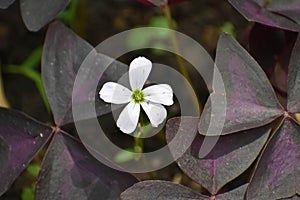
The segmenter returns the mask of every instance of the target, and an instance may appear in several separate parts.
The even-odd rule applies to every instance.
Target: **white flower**
[[[152,126],[156,127],[163,122],[167,115],[167,112],[163,105],[169,106],[173,104],[173,93],[172,89],[169,85],[165,84],[161,84],[150,86],[144,89],[142,89],[149,75],[152,68],[152,64],[149,60],[144,57],[138,57],[132,61],[129,67],[129,79],[131,90],[117,83],[113,82],[109,82],[105,83],[99,93],[101,99],[108,103],[119,104],[124,104],[128,103],[121,113],[117,121],[117,125],[121,131],[128,134],[134,132],[137,126],[140,113],[140,107],[141,105],[149,119]]]

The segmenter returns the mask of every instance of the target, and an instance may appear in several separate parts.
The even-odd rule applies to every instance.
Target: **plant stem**
[[[140,123],[138,125],[138,129],[135,134],[134,141],[134,151],[137,153],[143,153],[143,138],[141,138],[141,137],[143,133],[142,131],[142,127]]]
[[[180,50],[177,38],[175,33],[173,31],[171,34],[171,40],[175,53],[176,61],[178,65],[180,71],[187,81],[191,84],[192,84],[191,79],[181,56],[180,55]],[[167,4],[163,7],[163,11],[168,23],[168,28],[174,30],[174,27],[173,20],[170,8]],[[201,110],[199,107],[198,99],[197,98],[194,94],[194,92],[193,88],[187,86],[187,88],[191,95],[192,100],[196,107]]]
[[[9,108],[10,106],[10,105],[5,95],[4,89],[3,85],[2,72],[0,72],[0,106],[2,107]],[[2,70],[2,67],[1,68]]]

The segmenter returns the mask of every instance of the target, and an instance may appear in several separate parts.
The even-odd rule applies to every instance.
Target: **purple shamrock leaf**
[[[267,125],[255,130],[244,131],[229,135],[221,136],[209,154],[203,158],[199,158],[199,151],[204,141],[209,139],[214,140],[216,136],[205,137],[199,134],[198,133],[192,145],[177,161],[177,162],[180,167],[187,175],[207,189],[212,195],[216,195],[223,186],[244,172],[254,161],[256,159],[268,138],[270,131],[270,125]],[[197,132],[197,126],[199,121],[199,117],[182,117],[180,118],[174,118],[169,120],[167,126],[167,133],[166,131],[167,142],[170,143],[177,133],[178,134],[185,138],[195,134],[192,132]],[[175,149],[170,148],[171,153],[176,155],[176,154],[182,147],[181,145],[177,145]]]
[[[284,1],[280,0],[271,0],[273,1],[265,0],[228,0],[247,20],[257,22],[269,26],[297,32],[300,30],[299,19],[300,10],[299,9],[299,2],[292,0],[288,0]],[[298,6],[294,6],[295,3]]]
[[[20,5],[22,17],[24,21],[25,24],[30,31],[37,31],[52,20],[66,8],[70,1],[71,0],[42,0],[44,1],[36,0],[20,0]]]
[[[189,200],[193,199],[202,200],[226,200],[230,199],[239,200],[243,200],[247,188],[247,184],[239,187],[231,191],[221,194],[210,196],[204,195],[197,192],[187,187],[181,185],[166,181],[154,180],[150,180],[148,181],[143,181],[136,184],[129,188],[121,194],[121,200],[133,200],[131,199],[140,200],[168,200],[172,199],[181,200]]]
[[[250,184],[247,196],[251,199],[279,199],[291,196],[297,193],[299,193],[300,189],[300,168],[299,170],[300,162],[299,158],[300,156],[300,126],[295,121],[289,118],[284,120],[283,124],[277,132],[271,139],[263,153]]]
[[[46,143],[50,137],[53,130],[49,127],[40,123],[33,119],[21,113],[8,109],[0,108],[0,178],[0,196],[8,189],[13,182],[21,173],[27,166],[38,152]]]
[[[228,192],[217,195],[215,199],[218,200],[244,200],[245,198],[246,191],[248,186],[248,184],[245,184],[232,190]]]
[[[264,198],[273,199],[286,198],[298,194],[300,190],[300,172],[299,168],[300,164],[299,160],[300,154],[300,124],[292,117],[294,113],[300,111],[299,100],[299,82],[298,84],[299,76],[299,70],[300,64],[298,60],[298,53],[300,50],[300,37],[298,37],[293,50],[289,66],[288,79],[288,99],[287,108],[290,113],[286,112],[282,120],[282,124],[274,134],[262,154],[257,165],[256,170],[250,182],[247,196],[251,199],[266,199]]]
[[[290,112],[295,113],[299,113],[300,111],[300,62],[299,58],[300,46],[300,38],[298,35],[298,37],[293,50],[290,61],[288,75],[288,97],[287,110]]]
[[[101,69],[107,62],[111,62],[112,58],[96,52],[93,47],[61,23],[55,22],[50,25],[48,30],[44,47],[42,61],[42,76],[47,96],[53,112],[55,122],[57,126],[61,126],[73,122],[72,109],[72,92],[77,73],[83,61],[98,66],[97,69]],[[83,82],[80,88],[76,88],[74,96],[76,97],[73,106],[84,106],[84,104],[88,104],[94,99],[96,99],[96,111],[98,116],[105,114],[111,111],[111,107],[98,99],[98,91],[93,91],[93,85],[97,85],[99,77],[90,77]],[[126,65],[116,61],[114,61],[105,72],[103,76],[100,80],[100,83],[111,81],[116,81],[129,69]],[[88,73],[96,76],[98,73]],[[83,69],[87,71],[88,69]]]
[[[283,113],[283,109],[278,101],[273,89],[264,72],[250,55],[234,40],[228,34],[221,34],[218,44],[216,59],[216,64],[222,76],[225,88],[227,104],[225,122],[222,134],[223,135],[248,129],[265,125],[271,122]],[[201,118],[201,122],[199,128],[200,133],[205,134],[210,124],[210,120],[213,115],[217,115],[220,113],[211,113],[212,108],[210,99],[206,104]],[[218,106],[225,106],[221,104],[215,105]],[[218,111],[220,109],[214,109]]]
[[[280,13],[280,14],[289,18],[294,21],[298,24],[300,24],[300,6],[299,1],[295,0],[273,0],[268,4],[267,5],[267,9],[275,13]]]
[[[77,71],[86,55],[93,49],[90,45],[60,23],[53,23],[50,27],[47,35],[43,58],[42,74],[46,93],[53,111],[56,127],[50,127],[46,125],[40,124],[32,119],[10,110],[3,109],[0,113],[1,120],[0,135],[0,165],[1,177],[5,177],[0,182],[1,190],[1,194],[3,194],[31,160],[39,150],[47,141],[53,131],[54,136],[47,154],[43,162],[36,194],[36,199],[61,199],[62,195],[68,199],[80,197],[84,199],[89,197],[93,198],[101,196],[107,199],[116,199],[122,191],[137,181],[132,175],[115,170],[99,162],[89,154],[82,144],[60,130],[61,125],[73,122],[71,109],[72,97],[72,91]],[[114,62],[110,68],[104,72],[103,77],[94,77],[85,81],[76,91],[74,95],[75,99],[73,103],[77,106],[83,106],[90,102],[90,96],[98,96],[98,91],[91,91],[91,86],[109,80],[117,80],[121,75],[127,71],[127,66],[120,63]],[[89,54],[88,64],[95,64],[101,69],[104,64],[110,63],[114,60],[95,51]],[[98,115],[110,112],[110,108],[104,103],[99,100],[96,109]],[[67,185],[67,192],[61,193],[57,190],[64,189]]]
[[[249,55],[235,42],[224,34],[220,39],[217,51],[216,61],[224,82],[226,90],[227,103],[226,118],[223,133],[210,153],[202,159],[196,159],[203,141],[213,137],[211,136],[197,136],[193,144],[183,157],[178,160],[179,165],[189,176],[208,189],[212,195],[218,192],[220,188],[240,174],[254,161],[259,153],[262,152],[249,185],[248,194],[247,192],[248,199],[275,199],[296,197],[300,190],[299,186],[300,181],[299,177],[300,128],[299,123],[294,118],[294,114],[299,112],[300,108],[299,101],[299,72],[300,64],[298,58],[298,53],[300,50],[300,36],[296,41],[289,64],[288,70],[288,89],[287,112],[278,102],[278,100],[269,82],[261,69]],[[175,121],[179,119],[169,120],[169,123],[176,122],[177,126],[169,128],[167,140],[169,142],[176,132],[187,137],[194,136],[197,131],[194,127],[198,120],[197,118],[186,118],[185,123],[183,118],[179,123]],[[202,135],[206,135],[205,128],[209,125],[208,120],[212,116],[220,113],[210,113],[211,107],[211,99],[209,99],[205,106],[199,125],[199,130]],[[274,130],[271,139],[267,140],[271,126]],[[195,173],[196,166],[202,170],[201,173]],[[171,149],[172,154],[177,152],[180,147],[177,149]],[[281,123],[274,121],[281,116]],[[233,133],[229,135],[224,135],[224,133]],[[226,173],[219,173],[224,169]],[[240,143],[242,148],[237,148]],[[226,165],[222,165],[224,159]],[[260,150],[265,146],[264,151]],[[231,172],[235,172],[234,176]]]
[[[81,143],[64,132],[61,131],[56,133],[48,149],[41,167],[41,171],[38,180],[36,194],[36,198],[45,200],[74,199],[98,199],[113,200],[118,199],[121,192],[138,181],[130,174],[112,169],[101,163],[94,158],[89,153]]]
[[[33,31],[37,31],[41,29],[41,28],[51,21],[57,16],[67,7],[70,2],[70,0],[45,0],[41,1],[39,0],[20,0],[20,8],[23,20],[28,30]],[[0,7],[1,9],[5,9],[9,7],[16,0],[1,0],[0,3]]]
[[[147,181],[139,182],[125,191],[121,194],[121,200],[133,200],[131,199],[140,200],[157,200],[178,199],[183,200],[192,199],[205,200],[208,198],[207,197],[196,192],[191,189],[181,185],[172,183],[172,182],[156,180],[151,180]]]

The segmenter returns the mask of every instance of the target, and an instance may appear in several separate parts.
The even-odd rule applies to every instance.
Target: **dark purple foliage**
[[[72,122],[73,120],[71,109],[72,99],[72,90],[78,69],[85,58],[93,48],[92,46],[82,39],[60,22],[54,22],[49,27],[47,33],[43,50],[42,61],[42,77],[47,97],[52,109],[56,125],[60,126]]]
[[[259,160],[256,170],[250,182],[249,186],[248,195],[249,199],[273,199],[282,198],[295,195],[300,190],[298,188],[300,181],[291,177],[298,177],[299,155],[299,133],[300,127],[293,117],[293,113],[299,112],[299,84],[298,82],[300,78],[298,73],[300,65],[298,56],[300,49],[300,39],[299,36],[293,50],[288,69],[288,96],[287,111],[280,110],[280,106],[276,108],[278,113],[275,117],[282,116],[282,124],[276,132],[275,132]],[[247,123],[240,119],[240,115],[236,115],[233,119],[237,119],[239,125],[246,129],[253,128],[256,132],[260,130],[262,125],[266,124],[270,121],[264,121],[271,118],[267,115],[252,111],[259,105],[266,113],[274,110],[273,105],[278,105],[276,98],[270,85],[264,75],[254,75],[261,70],[259,66],[246,64],[249,56],[244,56],[245,64],[239,65],[237,69],[233,72],[228,69],[223,70],[224,65],[218,63],[218,53],[225,49],[228,53],[228,58],[224,57],[222,62],[226,64],[226,60],[234,58],[237,53],[244,52],[240,46],[233,45],[234,41],[227,36],[226,43],[222,42],[225,37],[221,37],[218,47],[216,60],[222,75],[224,75],[225,83],[228,79],[233,80],[231,77],[242,71],[240,69],[247,68],[257,72],[255,73],[248,73],[245,77],[241,72],[234,80],[234,84],[248,90],[248,94],[248,98],[239,99],[238,103],[244,105],[252,101],[252,106],[248,108],[242,107],[243,113],[242,117],[248,120],[255,117],[258,121],[255,126],[247,127]],[[234,123],[225,122],[225,129],[234,130],[236,136],[244,133],[240,132],[241,128]],[[261,106],[259,99],[260,95],[256,92],[264,92],[260,94],[268,97],[262,103],[270,106]],[[234,109],[235,104],[230,105],[230,92],[229,94],[229,104],[227,105],[229,108],[226,118],[231,114]],[[251,95],[251,90],[246,89],[250,87],[255,88],[256,95]],[[207,115],[205,110],[203,116]],[[243,85],[248,82],[248,86]],[[256,84],[263,81],[264,83]],[[264,88],[268,85],[268,89]],[[250,95],[252,97],[249,102]],[[238,87],[230,86],[234,88]]]
[[[292,114],[300,112],[300,107],[299,103],[300,99],[299,90],[299,79],[300,81],[299,72],[300,64],[298,56],[300,51],[300,37],[298,37],[293,50],[288,70],[288,88],[287,111],[284,116],[282,123],[280,127],[273,136],[267,146],[262,155],[259,163],[250,183],[248,195],[251,198],[263,199],[264,197],[275,198],[285,198],[297,194],[300,189],[299,169],[300,135],[300,124],[293,118]]]
[[[277,132],[271,139],[266,148],[261,158],[254,175],[252,179],[249,187],[248,196],[251,199],[279,199],[284,197],[288,197],[296,194],[300,189],[299,182],[300,184],[300,173],[299,169],[300,163],[300,126],[296,122],[291,119],[286,119],[280,128]]]
[[[200,194],[193,190],[184,186],[172,183],[172,182],[156,180],[151,180],[149,181],[144,181],[137,184],[136,184],[121,194],[121,199],[124,200],[133,200],[131,199],[140,200],[151,200],[158,199],[162,200],[171,199],[196,199],[203,200],[207,198],[205,196]]]
[[[149,180],[151,181],[146,181],[140,182],[134,185],[125,191],[121,195],[121,200],[167,200],[173,199],[182,200],[189,200],[193,199],[202,200],[230,200],[228,199],[237,200],[243,200],[245,192],[248,186],[246,185],[241,186],[231,191],[224,193],[216,195],[209,196],[198,193],[194,191],[187,187],[170,182],[157,180],[153,181]]]
[[[249,189],[247,195],[249,199],[276,199],[289,197],[298,194],[300,182],[299,176],[300,128],[299,124],[293,117],[293,113],[298,113],[300,110],[299,79],[300,81],[299,72],[300,64],[298,56],[300,49],[300,36],[297,40],[292,53],[288,68],[287,101],[287,108],[283,109],[279,104],[275,94],[273,90],[261,69],[249,55],[232,39],[228,36],[223,35],[220,39],[217,50],[216,63],[223,77],[226,89],[227,105],[227,111],[225,125],[223,130],[223,134],[233,133],[233,134],[222,136],[210,154],[206,157],[197,161],[195,157],[191,157],[193,151],[192,149],[186,153],[190,157],[182,158],[178,160],[180,167],[191,177],[207,187],[209,191],[214,193],[225,184],[220,184],[217,177],[221,176],[222,181],[234,179],[229,175],[236,171],[235,176],[247,169],[244,162],[246,162],[250,152],[254,154],[249,161],[249,165],[257,156],[265,142],[266,146],[261,156],[249,185]],[[239,155],[239,151],[231,151],[230,150],[234,145],[228,145],[228,139],[224,137],[231,137],[230,141],[235,141],[235,145],[240,145],[243,148],[247,148],[247,137],[258,137],[254,134],[262,135],[267,133],[268,127],[263,127],[281,116],[281,122],[278,129],[273,129],[275,133],[271,136],[271,140],[267,142],[266,137],[262,137],[259,145],[255,145],[247,153]],[[209,168],[214,172],[219,166],[218,161],[221,156],[217,157],[219,151],[224,157],[231,158],[231,152],[235,156],[233,160],[228,159],[228,165],[235,166],[227,168],[221,165],[223,171],[218,173],[207,172]],[[201,131],[203,127],[207,126],[206,120],[210,114],[210,104],[208,100],[200,121],[200,133],[205,135],[205,131]],[[189,124],[186,128],[180,126],[180,131],[195,131]],[[209,163],[214,161],[214,165],[204,165],[206,158],[210,158]],[[203,172],[196,174],[194,167],[198,165]],[[235,165],[240,158],[243,161],[239,165]],[[259,149],[256,155],[253,151],[257,148]],[[196,146],[200,146],[201,140],[198,139],[199,144]]]
[[[71,103],[73,85],[77,70],[86,55],[93,48],[87,43],[81,39],[66,27],[59,23],[53,23],[49,29],[43,52],[42,75],[44,79],[44,84],[50,104],[53,110],[56,127],[50,127],[34,120],[25,115],[9,109],[0,109],[0,118],[0,195],[2,195],[19,175],[27,166],[38,152],[46,143],[52,134],[54,135],[43,161],[38,179],[36,194],[36,199],[97,199],[102,196],[105,199],[117,199],[122,191],[129,187],[138,181],[134,176],[111,168],[101,163],[91,156],[82,143],[78,141],[60,129],[62,125],[72,122]],[[124,72],[125,64],[115,63],[112,67],[112,71],[108,70],[104,77],[109,80],[121,75]],[[91,56],[99,62],[99,68],[102,62],[112,61],[106,56],[96,53]],[[100,105],[98,114],[108,113],[108,109]],[[78,91],[90,92],[88,86],[83,85]],[[78,102],[85,105],[87,96],[83,100],[78,98]],[[118,73],[113,73],[118,69]],[[61,87],[64,84],[65,88]]]
[[[41,28],[51,21],[65,9],[68,5],[70,1],[71,0],[41,0],[43,1],[37,0],[20,0],[20,8],[23,20],[27,28],[31,31],[37,31],[41,29]],[[1,0],[0,3],[0,8],[4,9],[11,5],[15,0]]]
[[[273,27],[274,27],[297,32],[300,30],[300,18],[299,20],[300,12],[300,5],[298,1],[292,0],[251,0],[228,0],[246,19]]]
[[[283,109],[279,102],[273,89],[264,72],[246,50],[245,50],[235,41],[228,35],[222,34],[218,43],[216,59],[216,64],[222,76],[225,88],[227,102],[225,124],[222,133],[223,135],[256,127],[265,125],[282,115]],[[210,121],[211,113],[211,104],[209,99],[201,117],[201,122],[199,128],[200,133],[205,134]],[[216,115],[219,113],[212,113]]]
[[[11,110],[0,108],[0,170],[0,196],[8,189],[13,182],[27,166],[42,147],[44,146],[51,135],[52,129],[21,113]]]
[[[57,126],[61,126],[73,122],[72,109],[72,97],[73,87],[76,77],[76,75],[83,61],[88,58],[88,62],[101,68],[107,61],[111,59],[104,55],[99,53],[92,52],[93,48],[92,46],[78,36],[64,25],[58,22],[54,22],[49,27],[46,38],[42,58],[42,77],[47,96],[53,112],[55,122]],[[96,99],[96,111],[98,116],[111,112],[110,106],[99,99],[97,91],[92,91],[92,84],[97,85],[99,77],[92,77],[85,81],[80,88],[73,91],[78,91],[74,96],[76,97],[73,106],[81,106],[90,103],[94,99]],[[116,81],[128,70],[128,66],[119,62],[114,61],[105,72],[99,84],[109,81]],[[90,74],[97,74],[92,72]]]
[[[287,112],[288,111],[292,113],[300,113],[300,61],[299,57],[300,47],[300,36],[299,34],[293,50],[291,57],[289,66],[288,79],[288,85],[287,89],[288,93]]]
[[[245,171],[253,162],[263,147],[264,143],[266,142],[270,132],[270,124],[257,130],[242,131],[238,134],[232,134],[221,137],[216,145],[208,155],[203,158],[199,158],[198,153],[203,143],[204,137],[198,133],[192,145],[177,161],[178,164],[183,171],[191,178],[207,189],[212,195],[216,195],[222,187]],[[197,117],[183,117],[179,118],[174,118],[168,121],[167,132],[167,142],[170,143],[177,133],[178,134],[186,138],[190,134],[197,131],[199,120]],[[174,154],[184,147],[181,146],[177,146],[178,149],[170,149],[173,154]],[[209,138],[214,139],[215,135]]]
[[[44,1],[36,0],[20,0],[20,6],[23,20],[28,29],[32,31],[37,31],[52,20],[66,8],[70,1],[71,0],[42,0]]]
[[[227,100],[224,126],[220,135],[208,135],[209,125],[220,122],[212,120],[214,116],[222,114],[223,104],[214,104],[215,96],[222,95],[213,90],[203,110],[201,117],[178,117],[168,120],[166,130],[166,141],[169,145],[176,135],[182,140],[176,145],[170,146],[170,153],[177,158],[177,153],[183,154],[176,161],[181,170],[192,179],[207,190],[202,194],[187,187],[167,181],[153,180],[139,182],[134,176],[111,168],[98,161],[89,153],[81,142],[63,130],[65,124],[73,123],[72,106],[83,107],[92,103],[96,99],[95,111],[98,117],[112,111],[109,105],[98,99],[98,90],[94,91],[93,85],[101,85],[108,81],[116,81],[128,70],[128,66],[116,61],[104,72],[103,66],[113,59],[98,52],[89,44],[60,22],[50,23],[43,49],[42,64],[42,77],[46,93],[53,113],[55,126],[49,126],[11,109],[0,108],[0,196],[4,194],[41,149],[49,145],[42,163],[35,194],[37,200],[83,199],[128,200],[134,199],[141,200],[167,199],[232,200],[300,199],[300,124],[295,115],[300,113],[300,36],[295,34],[300,30],[300,4],[298,0],[228,0],[247,20],[259,23],[253,25],[249,35],[248,52],[228,34],[221,34],[217,48],[215,61],[223,80]],[[20,6],[23,19],[28,29],[32,31],[37,31],[56,17],[69,4],[70,0],[20,0]],[[89,68],[84,71],[93,75],[81,83],[79,88],[73,89],[77,74],[84,60],[105,73],[99,81],[96,73],[90,73]],[[151,6],[164,6],[181,2],[185,0],[136,0]],[[199,155],[205,141],[215,141],[218,136],[217,142],[204,158]],[[8,8],[15,0],[1,0],[0,8]],[[186,141],[194,141],[184,153]],[[245,174],[249,179],[235,181]],[[82,121],[94,116],[83,115]]]
[[[38,181],[36,188],[36,198],[45,200],[74,199],[98,199],[113,200],[118,199],[120,193],[133,184],[138,181],[132,176],[128,174],[114,170],[101,163],[91,156],[85,148],[82,143],[61,131],[56,133],[45,155]]]
[[[208,118],[212,115],[210,107],[213,99],[209,99],[201,117],[180,117],[169,120],[167,124],[167,141],[168,143],[177,135],[183,140],[193,137],[194,141],[188,150],[177,161],[180,168],[192,179],[206,188],[210,194],[209,198],[188,188],[168,182],[156,181],[146,181],[138,183],[122,193],[121,197],[125,200],[140,196],[141,191],[144,196],[139,199],[167,199],[173,195],[177,195],[182,199],[244,199],[247,186],[247,199],[263,200],[268,199],[300,199],[297,195],[300,190],[299,168],[300,148],[300,126],[292,114],[300,112],[300,89],[299,85],[300,75],[300,64],[298,56],[300,49],[300,36],[297,40],[292,53],[288,68],[288,82],[287,86],[288,100],[286,110],[280,105],[270,83],[260,67],[242,47],[229,36],[223,34],[220,38],[217,49],[216,62],[224,81],[226,89],[227,105],[226,121],[222,134],[210,153],[203,158],[198,156],[204,140],[213,140],[215,136],[208,136],[204,137]],[[236,189],[228,192],[224,192],[225,185],[230,182],[246,171],[255,160],[258,160],[249,184],[242,186],[243,190]],[[183,142],[170,148],[171,153],[176,156],[182,149]],[[198,126],[200,130],[199,135]]]

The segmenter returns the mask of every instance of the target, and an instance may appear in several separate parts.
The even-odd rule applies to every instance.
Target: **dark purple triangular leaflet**
[[[292,53],[288,70],[288,98],[287,109],[289,112],[296,113],[300,113],[300,61],[299,57],[300,53],[300,37],[299,34]]]
[[[300,4],[298,0],[273,0],[268,2],[271,2],[267,4],[267,9],[275,13],[278,13],[287,17],[294,21],[298,24],[300,24]]]
[[[28,116],[22,113],[15,111],[11,109],[0,108],[0,178],[0,196],[8,189],[15,180],[27,166],[32,160],[39,151],[46,143],[50,137],[53,129],[40,123]]]
[[[5,9],[9,7],[12,3],[14,3],[15,0],[1,0],[0,3],[0,7],[1,9]]]
[[[249,21],[257,22],[265,25],[277,28],[293,31],[298,32],[300,29],[300,25],[293,20],[285,16],[284,17],[284,12],[279,13],[277,12],[271,12],[277,8],[268,8],[267,4],[268,0],[235,0],[228,0],[231,5],[238,11]],[[289,6],[289,2],[285,1],[281,3],[286,4],[288,4],[285,6]],[[274,0],[270,1],[268,2],[274,2],[272,1]]]
[[[121,194],[121,200],[168,200],[172,199],[183,200],[189,200],[193,199],[202,200],[208,200],[208,196],[202,195],[185,186],[166,181],[156,180],[149,180],[147,181],[143,181],[136,184],[131,187],[125,191]]]
[[[273,136],[267,145],[259,161],[254,174],[250,182],[247,194],[247,198],[258,200],[287,198],[300,193],[300,188],[300,128],[299,124],[294,121],[294,119],[287,117],[277,132]]]
[[[284,110],[278,101],[273,89],[264,72],[253,58],[249,55],[247,51],[240,46],[229,34],[222,34],[218,42],[216,58],[216,65],[222,77],[225,89],[226,103],[226,114],[224,126],[221,134],[224,135],[265,125],[271,122],[278,117],[281,116]],[[216,116],[222,114],[218,112],[211,114],[212,106],[211,98],[209,98],[202,113],[199,126],[199,132],[205,135],[211,122],[210,120],[212,116]],[[213,104],[218,107],[213,109],[217,111],[222,109],[223,104],[217,103]],[[217,95],[219,94],[213,93],[210,95]]]
[[[23,20],[27,28],[31,31],[37,31],[41,29],[44,26],[51,21],[65,9],[68,5],[70,1],[71,0],[20,0],[20,7]]]
[[[49,27],[44,46],[42,60],[42,77],[46,93],[53,112],[55,122],[58,127],[73,122],[72,110],[72,106],[84,106],[84,104],[89,104],[91,99],[95,99],[97,117],[98,116],[111,112],[110,106],[99,99],[98,90],[93,92],[93,85],[95,85],[109,81],[117,81],[128,70],[128,66],[119,62],[115,61],[109,66],[99,81],[99,77],[90,78],[83,83],[80,88],[77,88],[74,100],[72,105],[72,92],[77,72],[85,58],[88,56],[88,61],[84,63],[90,63],[95,65],[99,68],[103,67],[106,63],[110,63],[112,59],[102,54],[92,51],[93,47],[60,22],[53,22]],[[89,69],[83,69],[88,72],[89,72]]]
[[[56,133],[47,151],[42,164],[36,187],[36,200],[50,200],[73,199],[98,199],[113,200],[118,199],[119,195],[126,189],[139,181],[130,174],[113,169],[103,164],[90,155],[89,153],[81,143],[64,132],[61,131]]]
[[[246,191],[248,186],[248,184],[244,184],[244,185],[238,187],[228,192],[220,194],[216,196],[216,200],[245,200]]]
[[[212,195],[216,195],[223,186],[243,173],[254,161],[258,156],[261,150],[266,142],[270,132],[270,124],[256,129],[243,131],[228,135],[222,136],[218,139],[216,144],[212,143],[213,147],[211,152],[203,158],[199,158],[199,151],[203,144],[204,139],[214,141],[216,136],[205,136],[198,134],[190,148],[177,160],[178,166],[182,169],[184,173],[207,189]],[[176,134],[182,135],[184,137],[188,137],[193,132],[197,131],[197,126],[199,121],[199,117],[179,117],[177,118],[173,118],[168,121],[166,133],[167,142],[170,143]],[[171,153],[176,155],[182,146],[178,146],[177,149],[170,149]]]
[[[143,181],[136,184],[129,188],[121,194],[121,200],[169,200],[173,199],[180,200],[235,200],[244,200],[245,193],[247,188],[247,184],[243,185],[228,192],[223,193],[215,196],[209,196],[201,194],[185,186],[166,181],[156,180],[146,180],[148,181]]]

